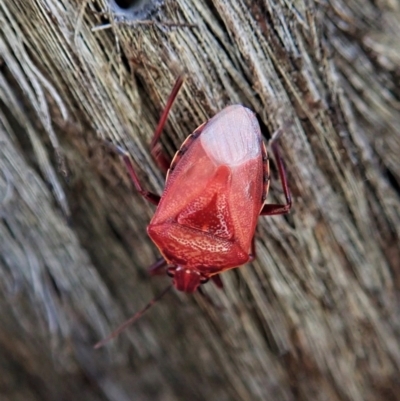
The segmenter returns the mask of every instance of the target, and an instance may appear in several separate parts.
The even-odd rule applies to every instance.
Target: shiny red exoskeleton
[[[271,147],[275,157],[286,200],[286,204],[265,204],[270,182],[269,163],[266,149],[262,139],[260,127],[254,113],[246,107],[235,105],[227,107],[196,129],[183,143],[171,163],[162,152],[158,141],[166,121],[170,109],[184,80],[179,76],[171,93],[151,143],[151,152],[161,169],[167,171],[165,187],[161,197],[142,188],[129,155],[119,148],[135,187],[144,198],[156,205],[157,209],[147,229],[148,234],[160,251],[163,257],[149,268],[152,274],[166,273],[173,278],[173,284],[178,290],[191,293],[211,278],[221,288],[222,282],[218,275],[224,271],[240,266],[255,258],[254,236],[259,215],[275,215],[288,213],[292,204],[284,167],[275,140],[281,131],[276,132],[271,142]],[[98,345],[102,345],[121,331],[140,316],[160,297],[157,298]]]

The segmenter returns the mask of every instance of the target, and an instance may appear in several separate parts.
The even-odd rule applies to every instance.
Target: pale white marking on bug
[[[245,161],[253,159],[261,154],[261,134],[259,125],[254,113],[250,110],[240,105],[233,105],[224,109],[207,122],[200,136],[201,143],[204,149],[210,158],[214,160],[217,164],[231,166],[239,165]]]

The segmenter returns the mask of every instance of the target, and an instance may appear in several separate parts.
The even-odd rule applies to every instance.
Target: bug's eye
[[[175,268],[168,268],[166,272],[166,274],[170,277],[174,277],[175,275]]]
[[[209,280],[209,278],[207,277],[201,277],[200,279],[200,283],[203,284],[207,283]]]

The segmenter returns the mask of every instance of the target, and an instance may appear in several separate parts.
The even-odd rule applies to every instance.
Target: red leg
[[[271,143],[271,147],[276,161],[283,190],[286,200],[286,204],[265,204],[259,215],[274,215],[285,214],[289,212],[292,206],[292,201],[290,191],[288,187],[287,178],[283,161],[279,151],[279,148],[276,142],[277,139],[283,130],[281,129],[276,132],[273,136]]]
[[[184,81],[182,74],[177,79],[166,104],[157,127],[154,133],[150,146],[150,151],[157,164],[162,171],[167,172],[171,162],[167,156],[162,151],[161,146],[158,142],[167,119],[170,110]],[[151,192],[144,190],[141,185],[129,154],[125,150],[120,147],[113,145],[122,157],[131,178],[136,189],[145,199],[157,206],[160,200],[160,196]]]
[[[249,262],[251,262],[255,260],[256,256],[256,252],[255,239],[255,235],[252,240],[251,249],[251,254],[249,256]]]
[[[112,144],[112,145],[118,152],[121,156],[125,164],[132,181],[136,189],[145,199],[157,206],[160,200],[160,196],[151,192],[144,190],[141,185],[137,175],[134,168],[130,155],[126,151],[120,147]]]
[[[163,151],[160,143],[156,143],[154,147],[151,151],[151,154],[157,165],[160,170],[165,174],[166,174],[168,170],[171,163],[171,160],[168,155],[166,155]]]
[[[222,280],[219,275],[215,275],[211,277],[211,279],[216,286],[220,289],[224,288],[223,287],[223,283]]]
[[[171,163],[171,159],[162,152],[161,146],[158,142],[168,117],[168,115],[177,96],[179,91],[183,84],[184,80],[183,75],[179,75],[177,79],[167,101],[166,105],[161,116],[158,124],[153,136],[150,146],[150,150],[152,155],[160,169],[165,172],[168,170]]]
[[[166,274],[166,272],[165,268],[167,265],[167,263],[165,259],[163,258],[161,258],[158,260],[149,267],[148,270],[149,274],[153,276],[154,275],[162,275]]]

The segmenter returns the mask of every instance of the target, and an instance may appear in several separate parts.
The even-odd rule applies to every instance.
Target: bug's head
[[[186,268],[181,266],[176,267],[167,269],[167,274],[173,278],[173,284],[177,290],[189,293],[195,292],[201,284],[203,284],[208,281],[208,277],[203,276],[202,274],[194,270]]]

